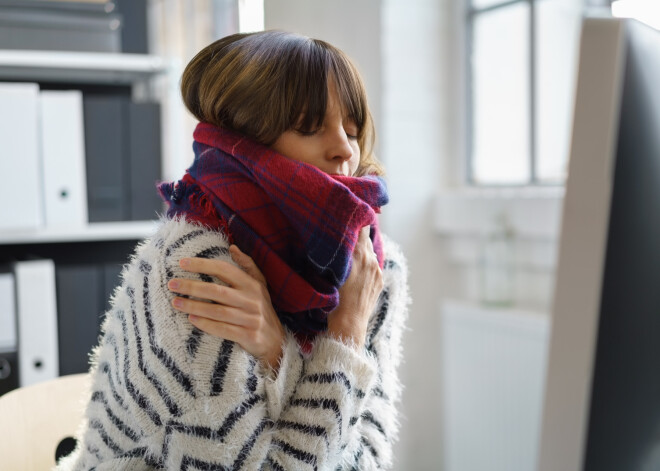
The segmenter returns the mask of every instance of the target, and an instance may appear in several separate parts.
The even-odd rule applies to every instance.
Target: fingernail
[[[173,301],[173,305],[178,308],[183,306],[183,300],[180,298],[175,298]]]
[[[186,267],[190,266],[191,262],[192,261],[188,258],[184,258],[180,260],[180,266],[182,267]]]
[[[198,316],[190,314],[188,317],[189,321],[194,322],[198,320],[199,318]]]
[[[176,289],[180,287],[180,282],[176,280],[172,280],[168,283],[168,287],[171,289]]]

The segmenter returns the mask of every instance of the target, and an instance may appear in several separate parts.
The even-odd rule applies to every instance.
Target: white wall
[[[455,127],[445,105],[448,76],[445,64],[449,48],[445,37],[451,33],[446,10],[451,2],[434,0],[341,0],[332,2],[303,0],[269,0],[265,2],[266,29],[280,28],[327,40],[339,47],[355,60],[364,78],[377,128],[379,154],[386,166],[391,202],[383,212],[383,230],[400,243],[409,260],[411,289],[413,301],[409,322],[410,330],[404,337],[404,362],[401,371],[405,386],[402,408],[403,418],[401,438],[395,453],[397,470],[438,470],[442,456],[439,324],[438,305],[442,291],[448,283],[443,277],[440,241],[433,228],[433,204],[440,182],[451,173],[450,144],[448,138]]]
[[[409,260],[411,293],[413,301],[409,322],[410,330],[404,338],[405,361],[401,373],[405,387],[402,404],[403,422],[401,440],[396,449],[397,470],[440,470],[442,458],[442,446],[440,329],[438,309],[440,299],[450,283],[443,268],[446,264],[441,249],[441,240],[433,230],[433,210],[434,196],[443,183],[451,180],[451,118],[448,112],[446,91],[452,76],[447,73],[449,24],[449,2],[434,0],[384,0],[383,5],[383,99],[384,121],[381,127],[381,144],[389,178],[391,202],[384,214],[384,229],[401,244]]]

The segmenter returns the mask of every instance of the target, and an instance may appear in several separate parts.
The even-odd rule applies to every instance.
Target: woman
[[[181,80],[184,103],[200,122],[194,134],[195,161],[181,181],[159,187],[170,208],[155,236],[138,247],[105,320],[101,341],[94,353],[92,388],[77,450],[59,463],[58,469],[286,469],[378,469],[392,467],[392,446],[398,431],[396,406],[401,392],[396,370],[400,357],[400,338],[406,313],[407,295],[405,260],[396,246],[378,232],[376,213],[388,199],[371,148],[373,133],[365,92],[356,69],[340,51],[326,43],[281,31],[232,35],[207,46],[188,65]]]

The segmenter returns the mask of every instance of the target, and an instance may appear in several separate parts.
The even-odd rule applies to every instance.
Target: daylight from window
[[[239,32],[247,32],[264,31],[264,0],[239,0],[238,4],[239,8]]]
[[[613,15],[618,17],[635,18],[657,29],[660,29],[660,2],[657,0],[619,0],[612,3],[612,11]]]
[[[561,184],[565,179],[568,154],[579,28],[583,2],[579,0],[539,0],[531,1],[473,0],[468,17],[468,43],[471,51],[468,72],[470,83],[468,181],[481,185],[506,185]]]

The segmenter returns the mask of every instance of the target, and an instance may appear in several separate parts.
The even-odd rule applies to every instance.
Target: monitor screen
[[[606,18],[586,18],[583,24],[570,161],[564,208],[556,283],[538,471],[607,471],[660,470],[660,32],[633,20]]]

